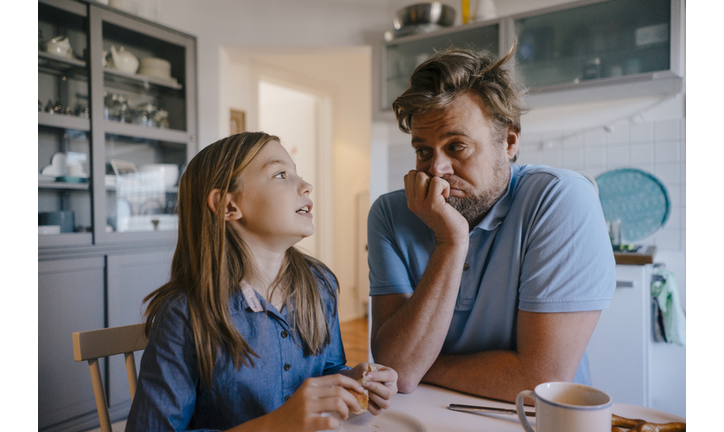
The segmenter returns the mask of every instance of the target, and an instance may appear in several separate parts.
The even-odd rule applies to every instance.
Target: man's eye
[[[418,158],[424,158],[428,156],[429,155],[429,151],[428,149],[420,148],[418,149],[416,149],[415,152]]]
[[[274,178],[285,179],[287,178],[287,176],[286,172],[281,172],[277,173],[273,176]]]
[[[462,144],[458,143],[453,143],[449,145],[448,148],[450,151],[455,152],[461,151],[465,148],[464,147]]]

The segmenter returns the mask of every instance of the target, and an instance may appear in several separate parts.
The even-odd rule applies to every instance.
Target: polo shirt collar
[[[500,225],[507,215],[511,207],[515,194],[515,186],[521,167],[522,166],[510,164],[510,179],[506,192],[493,206],[489,212],[474,228],[470,234],[474,232],[475,229],[481,229],[487,231],[491,231],[495,229]]]

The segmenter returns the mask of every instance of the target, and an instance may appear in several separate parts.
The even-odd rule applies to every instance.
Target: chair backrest
[[[80,332],[76,332],[72,334],[74,353],[74,360],[79,361],[87,361],[88,363],[102,432],[112,432],[111,423],[98,359],[119,354],[124,354],[131,398],[132,401],[136,390],[137,377],[134,352],[145,349],[148,341],[144,331],[145,324],[130,325]]]

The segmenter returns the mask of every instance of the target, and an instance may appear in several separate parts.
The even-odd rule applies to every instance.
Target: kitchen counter
[[[656,251],[656,246],[649,246],[642,252],[618,252],[614,251],[615,261],[617,265],[621,264],[626,265],[638,265],[653,264]]]

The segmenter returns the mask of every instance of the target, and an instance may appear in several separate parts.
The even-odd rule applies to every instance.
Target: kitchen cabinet
[[[177,174],[197,150],[196,81],[196,38],[90,1],[60,0],[39,0],[38,5],[39,14],[38,91],[38,166],[39,248],[50,247],[173,240],[177,222],[175,211]],[[157,69],[147,68],[133,72],[116,69],[119,58],[138,63],[155,59],[171,67],[169,76],[160,78]],[[51,229],[60,216],[70,220],[59,233]],[[57,38],[64,38],[72,51],[63,51]]]
[[[143,314],[145,310],[143,299],[149,294],[167,282],[170,275],[170,265],[173,254],[169,251],[129,254],[115,254],[107,256],[108,327],[112,327],[135,324],[143,322]],[[123,356],[116,356],[109,359],[108,390],[109,409],[113,415],[123,419],[127,416],[131,402],[125,365]],[[142,351],[136,353],[137,370],[139,370]]]
[[[403,37],[383,42],[381,52],[380,111],[390,113],[393,100],[407,88],[410,74],[435,49],[444,49],[451,45],[464,48],[486,49],[497,55],[507,52],[517,39],[518,45],[512,70],[518,83],[528,90],[528,101],[531,106],[581,101],[581,91],[586,91],[586,99],[593,99],[674,94],[681,91],[683,80],[682,41],[683,5],[680,0],[582,0],[483,22],[454,27],[429,33]]]
[[[416,67],[437,51],[441,51],[451,46],[469,48],[478,51],[488,51],[497,56],[502,49],[501,22],[493,22],[467,26],[462,29],[458,28],[447,29],[427,35],[418,35],[406,37],[391,41],[385,44],[383,64],[384,75],[383,98],[383,109],[391,109],[395,99],[406,90],[409,85],[409,78]]]
[[[651,407],[651,400],[649,391],[651,363],[651,348],[654,342],[651,315],[652,306],[650,292],[652,265],[616,265],[616,288],[609,309],[603,310],[587,349],[589,364],[593,385],[609,394],[614,402],[639,405]]]
[[[38,0],[38,200],[39,224],[38,247],[39,273],[39,429],[43,431],[85,430],[99,425],[87,365],[73,361],[71,336],[72,332],[142,322],[142,299],[168,280],[177,233],[176,199],[178,178],[186,163],[197,152],[196,38],[90,0]],[[101,362],[113,421],[126,417],[130,403],[128,392],[123,363],[114,360]],[[118,66],[134,58],[140,62],[138,70],[125,70]]]
[[[603,310],[587,348],[590,369],[593,385],[609,394],[615,403],[626,403],[654,408],[682,416],[686,416],[686,351],[684,347],[662,342],[654,342],[653,306],[650,290],[653,267],[653,252],[650,248],[646,253],[633,257],[617,256],[616,275],[616,288],[609,309]],[[619,264],[624,260],[643,260],[648,253],[648,264]]]
[[[77,420],[96,414],[96,405],[87,363],[73,361],[72,332],[90,330],[104,327],[104,294],[105,260],[101,257],[72,259],[42,260],[38,264],[38,430],[79,430],[83,422]],[[53,427],[59,424],[65,424],[63,429]]]

